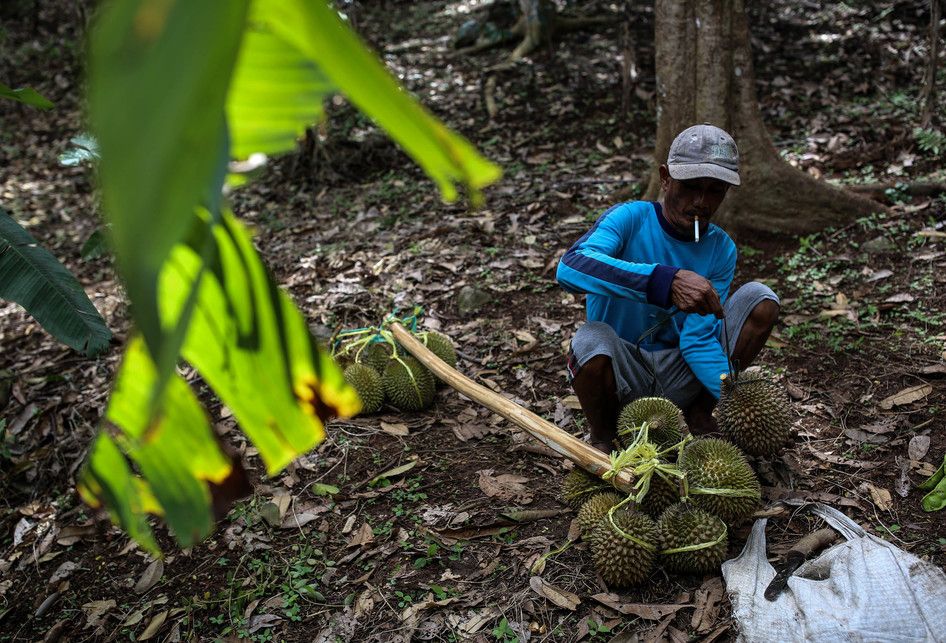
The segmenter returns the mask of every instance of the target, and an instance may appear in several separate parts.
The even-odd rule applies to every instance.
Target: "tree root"
[[[614,18],[606,16],[580,17],[568,17],[553,15],[547,22],[530,25],[523,14],[510,31],[510,38],[505,41],[512,40],[512,36],[521,35],[522,39],[504,62],[486,69],[483,96],[484,105],[491,120],[495,119],[499,111],[495,96],[498,73],[513,69],[518,62],[530,54],[543,43],[550,42],[558,35],[591,27],[613,24]],[[494,43],[489,43],[488,46],[475,45],[459,51],[474,53],[492,47]]]
[[[883,203],[889,203],[891,200],[886,191],[891,190],[914,197],[931,197],[946,193],[946,183],[920,182],[905,183],[901,182],[890,182],[888,183],[876,183],[846,186],[846,189]]]

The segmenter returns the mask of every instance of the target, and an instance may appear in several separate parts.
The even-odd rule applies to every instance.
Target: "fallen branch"
[[[608,456],[544,419],[461,374],[441,360],[400,324],[395,323],[390,326],[391,333],[403,347],[443,381],[462,394],[517,425],[557,453],[571,460],[593,475],[600,477],[612,468]],[[613,484],[626,493],[632,493],[634,480],[629,471],[623,469],[612,480]]]

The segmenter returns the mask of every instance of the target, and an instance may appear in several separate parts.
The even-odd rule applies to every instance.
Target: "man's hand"
[[[681,269],[677,272],[671,285],[671,301],[681,311],[689,313],[706,314],[712,314],[719,318],[724,318],[722,306],[718,295],[710,281],[695,272]]]

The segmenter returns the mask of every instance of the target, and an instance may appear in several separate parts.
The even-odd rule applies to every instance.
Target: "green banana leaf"
[[[275,473],[324,439],[324,420],[333,415],[351,416],[360,409],[360,401],[326,351],[318,351],[302,315],[278,287],[256,253],[246,229],[227,211],[215,222],[206,211],[194,216],[187,242],[175,246],[158,282],[163,323],[175,325],[194,293],[193,312],[183,344],[182,357],[191,363],[230,409],[259,452],[270,474]],[[129,345],[104,419],[113,429],[101,432],[80,479],[80,493],[92,507],[106,506],[115,522],[154,554],[159,553],[148,524],[140,519],[143,511],[164,517],[181,546],[187,546],[207,535],[213,526],[211,506],[224,506],[247,491],[244,487],[225,484],[238,471],[219,449],[205,414],[185,382],[174,373],[156,401],[151,400],[158,378],[156,367],[140,338]],[[142,476],[133,475],[128,460],[133,461]],[[149,420],[152,401],[160,412]]]
[[[157,277],[173,247],[187,234],[195,206],[219,195],[220,187],[214,185],[226,141],[223,108],[244,28],[249,0],[231,0],[224,4],[210,0],[167,2],[152,0],[116,0],[103,5],[91,35],[88,68],[88,99],[91,134],[98,142],[101,159],[98,167],[102,198],[116,262],[131,302],[134,319],[163,377],[175,366],[172,330],[162,328],[158,316]]]
[[[266,2],[257,2],[245,28],[238,58],[227,98],[226,109],[231,141],[231,157],[243,160],[254,153],[273,154],[292,150],[307,127],[322,119],[322,99],[335,92],[335,88],[315,64],[273,30],[265,21],[265,16],[258,9],[266,6]]]
[[[111,332],[77,280],[52,254],[37,244],[34,238],[4,211],[0,208],[0,298],[19,303],[45,329],[60,341],[81,352],[93,357],[107,349],[111,336]]]
[[[124,281],[141,341],[130,348],[106,415],[109,426],[98,437],[82,478],[82,494],[91,504],[107,508],[115,521],[152,551],[157,548],[141,512],[163,516],[181,543],[190,543],[205,533],[222,487],[225,501],[233,488],[234,466],[226,476],[208,441],[186,442],[180,432],[204,425],[185,398],[173,369],[181,356],[192,365],[228,407],[255,445],[271,475],[323,439],[325,418],[356,413],[361,403],[328,354],[317,347],[301,314],[268,274],[245,229],[226,210],[221,194],[229,159],[290,151],[305,128],[322,117],[322,100],[339,89],[397,140],[438,185],[445,200],[455,199],[461,185],[475,203],[483,187],[499,177],[500,171],[407,94],[325,0],[231,0],[223,10],[217,1],[113,0],[103,6],[91,35],[88,92],[90,122],[101,153],[98,172],[116,265]],[[193,451],[176,464],[169,455],[175,446]],[[152,439],[170,451],[146,452]]]
[[[53,103],[31,88],[23,88],[13,89],[0,82],[0,97],[13,100],[45,110],[51,109],[54,105]]]
[[[946,456],[944,456],[944,460],[937,471],[917,487],[922,490],[930,492],[922,499],[922,506],[925,511],[930,512],[941,510],[946,508]]]
[[[302,314],[279,288],[260,259],[244,226],[225,210],[220,222],[206,225],[207,215],[195,218],[195,235],[175,248],[161,276],[159,289],[163,320],[169,324],[179,317],[202,270],[196,304],[181,354],[196,369],[232,411],[239,424],[255,444],[270,474],[276,473],[297,457],[322,441],[324,434],[323,420],[337,415],[350,416],[360,411],[360,401],[326,351],[318,349]],[[198,235],[206,231],[212,235],[209,261],[200,254],[205,242]]]
[[[144,513],[163,515],[182,546],[193,544],[208,534],[212,528],[210,483],[220,485],[232,474],[232,462],[221,450],[206,415],[186,382],[176,374],[167,382],[161,402],[162,414],[153,420],[148,416],[149,398],[158,375],[140,337],[132,340],[127,348],[104,419],[116,429],[112,434],[100,432],[80,479],[80,494],[93,506],[107,505],[112,511],[113,519],[150,551],[158,551],[149,527],[141,518]],[[125,455],[136,464],[141,476],[133,475]]]

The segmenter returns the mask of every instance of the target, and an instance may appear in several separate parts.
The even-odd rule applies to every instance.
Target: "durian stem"
[[[611,468],[608,456],[535,414],[462,375],[440,359],[399,323],[390,323],[390,330],[400,345],[434,373],[437,377],[462,394],[512,422],[558,453],[574,462],[593,475],[600,477]],[[624,470],[609,480],[613,485],[626,493],[633,492],[634,478],[631,472]]]
[[[677,553],[681,553],[700,550],[712,547],[722,542],[728,536],[728,529],[724,522],[723,524],[723,528],[720,534],[715,540],[676,548],[671,548],[657,552],[662,555],[667,555]]]
[[[715,495],[727,497],[744,497],[756,499],[761,499],[761,493],[755,490],[749,489],[715,488],[692,487],[688,491],[688,495],[694,494],[697,495]]]
[[[571,547],[576,542],[572,540],[566,540],[565,544],[559,548],[548,552],[539,557],[533,564],[529,571],[534,574],[539,574],[544,567],[545,563],[550,557],[559,555]]]
[[[633,496],[629,496],[621,502],[609,509],[607,516],[609,522],[612,529],[623,538],[631,541],[645,549],[652,552],[656,552],[657,548],[652,544],[637,538],[619,528],[613,518],[614,512],[629,502],[633,500]]]

